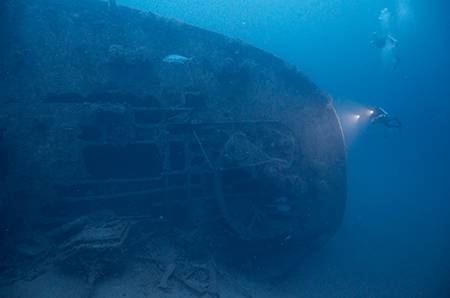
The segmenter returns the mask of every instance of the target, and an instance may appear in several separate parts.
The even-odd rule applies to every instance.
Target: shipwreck
[[[341,128],[330,97],[298,70],[270,54],[237,40],[150,13],[93,0],[16,0],[0,2],[0,215],[1,233],[0,267],[2,279],[19,279],[24,277],[24,270],[18,275],[17,265],[26,268],[39,266],[37,260],[54,259],[55,266],[84,266],[83,272],[96,267],[88,280],[91,285],[106,267],[98,265],[108,252],[114,251],[114,263],[126,262],[132,255],[141,260],[153,260],[161,269],[160,288],[167,288],[167,281],[174,277],[199,293],[216,294],[214,268],[240,272],[279,273],[325,243],[338,229],[343,219],[346,197],[346,175],[345,148]],[[179,269],[181,265],[209,276],[210,283],[194,285]],[[191,259],[205,260],[203,268],[188,265]],[[168,256],[158,258],[157,251],[165,251]],[[69,257],[77,262],[64,261]]]

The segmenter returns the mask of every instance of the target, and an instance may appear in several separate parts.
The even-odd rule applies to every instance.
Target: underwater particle
[[[188,62],[192,61],[193,58],[188,58],[184,56],[176,54],[170,54],[172,55],[167,55],[163,60],[163,62],[167,63],[176,64],[184,64]]]

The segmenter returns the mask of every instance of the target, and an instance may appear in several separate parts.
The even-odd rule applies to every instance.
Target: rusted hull
[[[330,99],[302,74],[272,55],[238,41],[175,21],[121,7],[109,7],[106,3],[94,1],[7,1],[2,22],[6,22],[1,39],[8,42],[2,53],[0,111],[2,135],[1,150],[5,168],[1,173],[3,212],[8,212],[19,198],[25,200],[19,217],[28,215],[36,221],[51,217],[75,217],[106,208],[121,216],[148,216],[188,230],[222,221],[238,245],[248,254],[255,250],[289,247],[292,251],[309,249],[329,238],[340,225],[344,213],[346,194],[345,154],[342,132]],[[186,63],[169,63],[163,59],[172,53],[190,58]]]

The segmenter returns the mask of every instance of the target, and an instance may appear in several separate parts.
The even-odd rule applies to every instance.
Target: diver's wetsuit
[[[397,118],[392,117],[388,116],[387,117],[383,117],[376,122],[384,125],[389,128],[399,128],[399,130],[402,126],[402,125],[401,121]]]
[[[389,46],[390,48],[394,48],[397,46],[398,42],[398,40],[392,36],[388,34],[389,35],[379,35],[375,32],[373,35],[373,40],[372,38],[371,44],[380,49],[383,49]]]
[[[385,37],[381,37],[377,36],[370,42],[377,48],[382,49],[386,46],[387,40]]]
[[[371,120],[373,123],[377,123],[382,124],[388,128],[396,128],[400,130],[401,130],[402,124],[400,120],[398,118],[392,117],[383,109],[381,108],[378,108],[374,109],[372,114],[371,116]]]
[[[375,47],[384,51],[385,50],[390,51],[393,56],[393,63],[392,67],[395,71],[398,67],[400,62],[400,58],[397,51],[398,40],[389,34],[385,35],[380,35],[374,31],[373,36],[373,37],[371,41],[371,44]]]

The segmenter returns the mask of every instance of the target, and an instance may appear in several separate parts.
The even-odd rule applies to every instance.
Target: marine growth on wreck
[[[302,263],[302,258],[325,243],[339,227],[344,213],[346,194],[345,152],[341,129],[330,99],[299,71],[270,54],[239,41],[169,19],[119,6],[113,1],[14,0],[1,3],[0,60],[0,220],[1,228],[0,273],[2,285],[38,278],[52,271],[84,282],[86,297],[95,297],[96,283],[118,278],[139,265],[149,270],[147,294],[170,291],[177,297],[203,296],[250,297],[251,293],[234,281],[238,275],[265,282]]]

